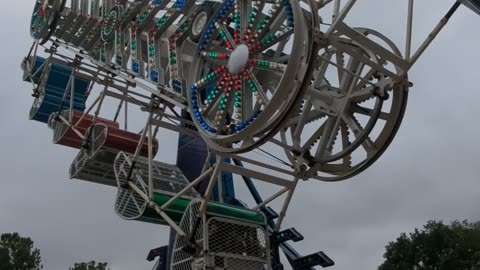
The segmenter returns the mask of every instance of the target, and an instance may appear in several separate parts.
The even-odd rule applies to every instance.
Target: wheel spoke
[[[235,49],[236,45],[236,44],[233,37],[232,37],[230,33],[223,23],[216,22],[215,25],[215,26],[219,32],[219,34],[224,42],[227,50],[232,51]]]
[[[315,144],[320,137],[321,137],[324,132],[325,127],[329,122],[331,118],[329,118],[323,123],[305,143],[302,147],[304,149],[308,149],[308,150],[312,149]],[[294,132],[292,128],[292,137]]]
[[[283,42],[287,43],[290,37],[293,33],[293,28],[289,27],[286,28],[282,30],[268,35],[260,39],[260,47],[256,50],[260,52],[267,50],[269,48],[273,47],[279,43]]]
[[[308,124],[323,118],[323,117],[327,116],[324,112],[314,109],[310,111],[309,116],[306,120],[306,124]],[[299,120],[302,116],[301,114],[290,119],[285,126],[289,127],[292,126],[296,125],[300,120]]]
[[[257,1],[253,1],[250,3],[252,3],[246,23],[246,27],[242,37],[243,42],[247,43],[248,45],[252,45],[255,41],[255,29],[253,29],[254,25],[256,25],[256,23],[259,17],[259,13],[262,13],[264,2],[262,1],[258,7],[257,5]]]
[[[354,113],[358,113],[367,116],[372,116],[373,112],[374,113],[373,109],[369,108],[366,108],[357,104],[353,104],[351,108]],[[391,118],[390,114],[382,111],[380,113],[378,118],[386,121]]]
[[[346,90],[345,93],[351,93],[353,90],[355,85],[358,85],[354,82],[358,80],[357,79],[361,74],[365,66],[362,62],[357,60],[353,58],[350,58],[348,63],[346,69],[347,70],[351,71],[353,73],[343,74],[342,80],[340,80],[340,88]]]
[[[301,116],[298,120],[298,122],[296,125],[295,131],[293,135],[294,136],[293,139],[295,141],[300,141],[300,138],[303,130],[307,122],[308,117],[309,118],[312,106],[312,104],[310,100],[307,100],[304,106],[302,115]]]
[[[333,146],[336,140],[339,131],[341,120],[340,116],[335,118],[331,117],[333,118],[329,118],[329,121],[324,131],[320,140],[320,142],[316,152],[315,157],[320,158],[326,156],[326,154],[331,154]]]
[[[373,94],[374,88],[374,86],[370,86],[370,85],[363,88],[362,89],[349,94],[348,96],[351,101],[353,102],[360,103],[374,97],[374,92]]]
[[[233,78],[233,82],[232,86],[234,91],[233,98],[234,99],[233,104],[233,111],[232,120],[236,126],[240,125],[245,121],[246,117],[242,111],[247,109],[243,106],[245,101],[243,100],[246,99],[242,96],[243,82],[242,84],[243,79],[241,76],[237,75],[236,74]]]
[[[366,75],[361,77],[359,76],[356,78],[361,78],[358,83],[358,84],[355,85],[349,93],[354,93],[359,90],[365,87],[366,87],[367,84],[372,87],[376,87],[377,86],[376,84],[369,81],[367,81],[364,79],[362,78],[369,78],[369,79],[373,77],[376,72],[377,74],[377,70],[373,69],[370,69],[368,73],[366,73]]]
[[[246,70],[248,76],[247,83],[253,93],[256,97],[257,98],[257,102],[259,105],[263,105],[267,103],[270,101],[266,94],[266,93],[263,88],[258,81],[256,77],[250,70]]]
[[[213,108],[218,105],[217,104],[222,92],[222,88],[223,76],[217,83],[216,87],[208,94],[203,111],[202,112],[209,117],[212,111],[212,107]]]
[[[351,115],[347,116],[348,115],[342,115],[342,118],[350,129],[353,131],[354,135],[357,139],[359,139],[359,135],[363,133],[364,129],[363,128],[355,117],[356,116]]]
[[[365,150],[367,153],[367,157],[371,157],[372,156],[378,151],[378,147],[375,144],[371,139],[372,138],[368,137],[363,141],[362,146]]]
[[[313,85],[312,83],[313,88],[319,88],[325,85],[330,85],[330,83],[326,80],[325,75],[329,66],[328,62],[324,61],[322,61],[320,65],[319,69],[314,70],[314,75]],[[332,57],[333,57],[334,52],[332,50],[328,50],[323,54],[325,59],[328,59],[329,62]]]
[[[350,145],[349,134],[348,128],[344,121],[343,123],[342,121],[341,127],[340,125],[342,140],[342,147],[343,149],[347,149]],[[350,166],[351,164],[352,159],[351,154],[349,154],[345,156],[344,155],[343,162],[346,166]]]
[[[250,59],[249,61],[249,65],[254,68],[269,70],[278,71],[283,73],[284,72],[285,72],[287,65],[280,63],[271,61],[255,59]]]
[[[338,52],[338,50],[335,54],[335,58],[337,65],[338,65],[336,69],[337,69],[338,80],[339,82],[343,82],[345,71],[345,67],[344,69],[345,63],[345,61],[343,52]],[[340,86],[341,88],[341,85]]]
[[[240,79],[241,85],[242,101],[241,105],[242,115],[242,120],[247,119],[251,116],[254,111],[253,104],[253,94],[251,91],[247,91],[246,88],[246,80],[241,75],[241,81]]]
[[[239,24],[240,30],[240,35],[243,36],[246,30],[247,20],[248,20],[247,15],[250,11],[250,6],[248,2],[248,1],[235,0],[235,12],[234,16],[238,16],[239,17],[234,17],[234,20],[240,20],[235,23]],[[239,6],[238,2],[242,2]]]
[[[357,84],[357,87],[353,90],[361,89],[362,86],[367,84],[372,85],[373,85],[367,78],[371,78],[376,71],[370,71],[367,75],[363,76],[359,76],[356,74],[332,61],[332,60],[322,55],[319,55],[318,58],[324,61],[325,61],[326,64],[334,66],[334,67],[342,69],[345,72],[353,76],[359,80],[360,80],[359,86],[361,87],[359,89]]]
[[[273,25],[273,24],[281,14],[284,14],[284,12],[281,12],[285,9],[279,7],[280,6],[278,2],[273,4],[267,15],[265,15],[262,19],[256,26],[256,35],[258,36],[257,41],[262,40],[265,36],[266,34],[272,30],[275,31],[278,29],[279,25]],[[283,25],[283,22],[286,17],[283,17],[283,20],[279,19],[281,20]]]
[[[217,52],[207,51],[203,51],[201,55],[202,55],[204,59],[222,60],[227,60],[230,58],[230,54],[226,53]]]
[[[226,69],[226,67],[225,66],[221,66],[214,71],[209,73],[209,74],[195,83],[194,85],[196,89],[203,87],[208,83],[218,78],[221,74],[225,73]]]
[[[316,109],[322,109],[328,114],[332,116],[336,116],[337,112],[337,109],[334,104],[335,100],[327,91],[323,91],[319,90],[309,87],[308,89],[309,97],[312,101],[313,104]]]
[[[234,94],[233,96],[232,91],[233,81],[229,74],[227,78],[226,76],[226,81],[224,89],[220,99],[220,103],[218,106],[218,110],[215,116],[214,125],[215,128],[217,128],[217,134],[219,134],[224,130],[221,125],[225,125],[227,121],[227,115],[231,120],[232,115],[228,115],[231,108],[233,106]]]

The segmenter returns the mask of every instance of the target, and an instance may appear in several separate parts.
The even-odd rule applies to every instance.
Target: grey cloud
[[[323,250],[337,261],[334,269],[374,269],[381,263],[384,246],[403,232],[422,225],[429,219],[479,219],[480,184],[478,178],[480,171],[478,160],[480,130],[477,123],[480,115],[478,77],[479,48],[480,40],[475,32],[480,19],[466,8],[462,8],[411,72],[410,79],[415,85],[411,90],[406,116],[397,137],[382,158],[366,172],[346,182],[338,183],[307,182],[302,184],[294,199],[285,225],[296,226],[307,238],[298,248],[306,253]],[[29,95],[30,86],[20,81],[21,73],[18,65],[30,46],[27,27],[31,9],[30,0],[13,4],[8,1],[1,17],[4,40],[0,45],[2,56],[2,89],[0,93],[0,172],[0,232],[18,231],[33,238],[37,247],[41,249],[46,269],[58,270],[65,269],[74,262],[94,259],[109,261],[115,270],[148,269],[152,266],[144,260],[149,249],[165,244],[168,236],[168,228],[121,220],[112,212],[115,193],[113,189],[67,179],[68,166],[77,152],[51,144],[51,131],[42,125],[27,120],[32,99]],[[359,25],[388,30],[388,35],[403,47],[403,32],[394,30],[403,28],[404,1],[364,1],[355,11],[352,21]],[[452,1],[440,1],[436,6],[423,0],[420,4],[415,23],[419,28],[415,35],[416,45],[424,37],[450,5]],[[171,133],[161,149],[162,159],[174,162],[175,137]],[[388,16],[375,16],[374,8],[385,10]],[[367,6],[374,2],[379,6]]]

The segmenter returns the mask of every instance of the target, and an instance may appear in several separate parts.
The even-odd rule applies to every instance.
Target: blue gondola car
[[[38,96],[35,100],[30,111],[30,119],[40,122],[47,123],[51,113],[57,112],[61,110],[65,110],[70,108],[70,88],[68,88],[68,92],[66,93],[67,88],[72,72],[72,68],[58,63],[45,63],[46,59],[37,56],[33,64],[33,68],[31,74],[27,72],[24,76],[24,81],[31,81],[33,78],[33,83],[38,85],[37,90]],[[87,80],[79,78],[76,78],[73,102],[73,109],[77,111],[83,112],[85,109],[86,92],[91,82]]]

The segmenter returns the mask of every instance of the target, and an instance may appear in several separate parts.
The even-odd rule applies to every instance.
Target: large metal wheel
[[[64,8],[66,4],[66,0],[37,0],[35,4],[34,9],[32,15],[30,26],[30,31],[32,38],[38,40],[40,44],[46,43],[52,35],[56,29],[61,12]]]
[[[272,135],[271,131],[284,119],[289,110],[302,95],[302,84],[312,65],[311,57],[313,44],[313,31],[308,31],[310,23],[303,14],[298,2],[286,0],[277,0],[272,3],[262,0],[253,1],[229,0],[220,7],[205,28],[199,42],[188,81],[191,86],[188,91],[189,105],[193,120],[202,136],[212,149],[223,152],[245,152],[255,148]]]
[[[389,145],[398,130],[405,111],[408,93],[407,79],[398,81],[379,72],[371,66],[366,65],[365,59],[375,63],[379,61],[376,53],[368,48],[364,48],[348,40],[344,40],[345,46],[349,47],[348,51],[341,48],[328,47],[320,53],[317,60],[317,68],[312,78],[311,86],[305,95],[303,104],[298,114],[288,121],[281,133],[282,141],[294,147],[286,151],[291,162],[298,163],[305,163],[308,167],[307,176],[327,181],[337,181],[349,178],[365,170],[377,160]],[[400,55],[399,51],[391,41],[381,34],[370,29],[356,28],[360,33],[383,42],[390,48],[393,53]]]
[[[115,31],[122,17],[124,11],[123,10],[124,8],[120,5],[114,5],[106,15],[101,29],[101,38],[103,42],[108,43],[106,42],[111,42],[114,37],[115,37]]]

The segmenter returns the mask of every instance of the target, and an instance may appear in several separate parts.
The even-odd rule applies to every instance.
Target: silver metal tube
[[[337,15],[335,19],[332,23],[332,25],[326,34],[328,36],[332,34],[335,30],[338,24],[342,22],[350,11],[352,7],[353,7],[357,0],[350,0],[344,7],[338,16]]]
[[[373,86],[375,86],[375,84],[360,76],[349,70],[326,58],[320,55],[318,57],[329,64],[334,66],[338,68],[352,76],[360,80],[366,84]],[[317,94],[318,91],[312,91],[311,87],[306,90],[310,91],[310,94]]]
[[[95,82],[93,81],[91,81],[89,88],[86,93],[85,98],[88,99],[91,93],[91,91],[92,91],[95,84]]]
[[[31,77],[33,81],[33,77],[42,70],[43,67],[47,65],[50,61],[50,57],[46,59],[35,72],[31,76]],[[36,60],[34,57],[34,60],[32,64],[32,65],[29,70],[31,71],[32,69],[35,65]]]
[[[33,78],[36,74],[38,72],[41,70],[41,66],[32,76],[32,70],[35,65],[36,59],[35,57],[32,57],[33,59],[31,66],[28,64],[28,60],[30,55],[32,52],[33,50],[33,55],[36,56],[37,54],[39,42],[37,39],[34,43],[33,43],[28,56],[27,57],[26,69],[29,71],[30,75],[29,75],[31,83],[33,88],[35,88],[35,84],[34,83]],[[48,59],[41,65],[43,66],[48,60]]]
[[[65,101],[67,97],[67,93],[69,92],[68,89],[71,89],[71,86],[73,74],[71,75],[70,75],[67,85],[65,88],[65,91],[62,98],[62,103],[65,103]]]
[[[445,26],[448,22],[450,18],[455,12],[461,4],[461,3],[457,1],[454,4],[448,12],[442,19],[430,34],[410,60],[409,66],[410,68],[417,62],[420,57],[425,51]]]
[[[294,176],[294,175],[295,174],[290,171],[283,169],[279,168],[276,166],[271,165],[264,163],[238,155],[233,155],[229,156],[233,159],[234,159],[248,163],[258,166],[268,169],[272,170],[289,175]]]
[[[286,215],[286,211],[287,211],[299,181],[299,179],[300,178],[296,177],[293,182],[293,184],[288,194],[287,193],[287,198],[286,198],[283,206],[278,218],[276,226],[275,231],[280,231],[281,227],[282,224]]]
[[[320,1],[319,6],[319,8],[321,8],[327,5],[333,1],[334,0],[323,0],[325,1]]]
[[[413,21],[413,17],[414,13],[413,14],[414,8],[414,0],[409,0],[408,8],[407,27],[406,38],[406,42],[405,57],[407,61],[409,61],[411,56],[412,36]]]
[[[216,158],[216,163],[215,168],[211,176],[207,190],[204,196],[204,200],[202,202],[199,212],[199,216],[203,216],[205,214],[208,203],[211,199],[214,187],[217,182],[215,178],[219,176],[220,170],[223,166],[223,161],[221,158],[221,156],[217,155]]]
[[[264,173],[257,171],[248,169],[234,165],[233,165],[225,163],[223,165],[223,170],[226,171],[236,174],[256,179],[257,180],[268,183],[285,187],[290,187],[292,184],[292,182],[273,175]]]
[[[34,57],[34,60],[32,64],[32,66],[28,66],[28,62],[26,67],[30,74],[29,76],[30,78],[31,83],[33,87],[34,88],[35,88],[35,84],[33,79],[37,74],[38,73],[46,66],[49,61],[50,58],[47,58],[33,74],[31,73],[33,68],[35,65],[36,60]],[[35,54],[36,56],[36,51]]]
[[[205,162],[202,169],[202,172],[204,172],[210,169],[209,167],[211,166],[211,160],[212,154],[209,150],[207,156],[207,158],[205,160]]]
[[[151,122],[150,122],[153,115],[153,111],[151,112],[150,112],[147,122],[144,129],[143,129],[141,137],[138,144],[135,152],[133,161],[136,162],[138,158],[143,147],[143,144],[147,135],[148,129],[148,128],[151,124]]]
[[[152,200],[154,195],[153,170],[153,140],[152,135],[153,137],[152,131],[152,127],[150,123],[148,126],[148,171],[149,191],[149,196]]]
[[[223,186],[221,174],[218,178],[217,176],[218,194],[219,203],[223,204],[224,203],[223,192]],[[223,163],[223,160],[222,161]]]
[[[125,99],[121,99],[117,107],[117,108],[113,121],[116,122],[117,122],[119,116],[122,108],[125,101]]]
[[[283,189],[276,193],[253,208],[251,209],[253,210],[257,210],[265,206],[266,205],[279,197],[289,190],[289,188],[283,188]]]
[[[186,236],[186,233],[167,215],[162,211],[160,209],[153,200],[149,199],[149,197],[141,190],[134,184],[130,181],[128,183],[130,187],[131,188],[137,193],[145,200],[149,203],[150,206],[154,208],[157,213],[180,235],[182,236]]]
[[[160,108],[159,109],[160,112],[164,112],[167,106],[166,104],[162,104]],[[158,126],[156,126],[154,132],[154,137],[156,137],[159,131],[160,127]],[[158,114],[156,118],[154,119],[156,120],[160,120],[158,121],[162,120],[163,116]]]
[[[335,19],[339,14],[340,12],[341,0],[335,0],[334,7],[334,9],[332,17],[332,21],[335,21]]]
[[[70,87],[70,101],[69,112],[69,116],[70,122],[73,122],[74,101],[75,87],[75,79],[76,67],[75,67],[72,72],[71,78],[72,76],[72,81]]]
[[[84,139],[84,134],[83,134],[79,131],[73,126],[72,127],[72,123],[70,122],[62,116],[63,115],[58,114],[59,119],[70,127],[81,139]]]
[[[152,124],[156,125],[163,128],[171,130],[176,132],[194,137],[200,138],[200,135],[194,131],[190,129],[182,127],[181,125],[173,124],[162,121],[156,119],[152,119]]]
[[[101,108],[103,104],[104,99],[106,94],[106,90],[108,86],[106,84],[104,91],[102,91],[101,96],[101,98],[96,111],[92,120],[92,125],[95,124],[96,120],[97,119],[100,112]]]
[[[211,167],[207,170],[195,180],[179,192],[173,197],[159,208],[163,211],[167,209],[173,202],[182,196],[196,185],[202,181],[206,177],[211,174],[214,169],[215,168]]]
[[[124,116],[124,127],[125,131],[128,131],[128,100],[126,99],[128,95],[126,90],[125,93],[125,99]]]
[[[84,112],[80,119],[76,122],[74,126],[75,128],[79,126],[78,125],[82,122],[86,115],[88,115],[91,111],[96,105],[100,100],[102,96],[103,95],[99,95],[95,100],[91,106]]]

